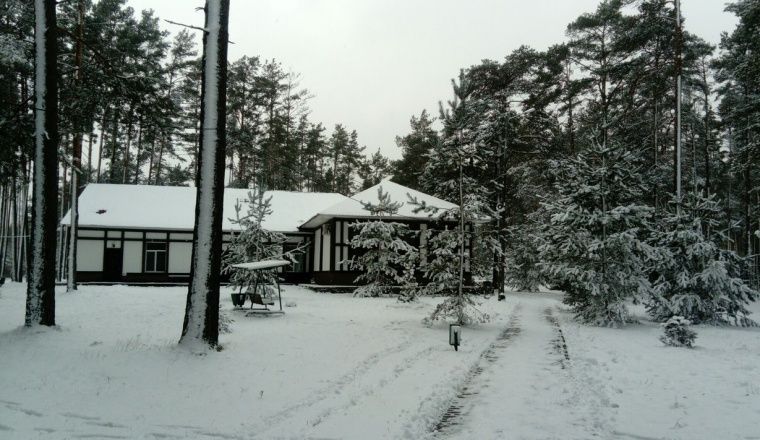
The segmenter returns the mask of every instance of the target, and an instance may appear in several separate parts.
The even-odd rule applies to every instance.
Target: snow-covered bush
[[[648,230],[652,209],[638,203],[644,190],[639,171],[633,166],[636,162],[632,153],[619,148],[611,148],[594,145],[572,159],[551,162],[555,176],[555,194],[546,197],[536,215],[548,220],[539,223],[539,266],[547,277],[547,281],[566,290],[565,301],[583,322],[603,326],[618,326],[630,320],[625,303],[628,299],[647,296],[650,289],[647,271],[652,252],[643,235]]]
[[[394,287],[401,287],[400,301],[412,301],[415,297],[415,269],[418,259],[417,248],[407,241],[414,235],[405,224],[379,219],[350,224],[350,228],[357,232],[351,239],[350,246],[356,254],[348,263],[351,268],[364,272],[355,279],[355,283],[364,283],[353,292],[357,296],[378,296],[391,293]],[[389,194],[383,192],[381,186],[378,190],[378,204],[363,203],[364,207],[374,215],[380,217],[394,215],[402,204],[391,200]]]
[[[282,258],[282,245],[285,241],[285,236],[280,233],[268,231],[262,228],[263,221],[271,212],[271,197],[265,199],[263,191],[255,189],[248,193],[248,206],[246,214],[241,215],[242,207],[239,200],[235,207],[236,217],[230,221],[239,227],[239,231],[233,232],[230,244],[224,255],[223,262],[224,272],[231,272],[230,284],[234,287],[247,287],[257,275],[253,271],[243,270],[234,270],[231,266],[235,264],[269,259]],[[274,277],[274,273],[270,271],[265,271],[260,275]]]
[[[674,316],[682,316],[694,323],[729,324],[745,326],[754,325],[745,306],[758,298],[758,293],[745,283],[741,277],[743,268],[741,259],[733,252],[720,249],[719,243],[723,239],[718,230],[719,218],[722,214],[720,206],[713,198],[706,198],[690,194],[681,205],[680,211],[673,202],[652,232],[652,243],[658,250],[658,259],[655,269],[652,295],[645,301],[648,311],[653,319],[663,322]]]
[[[691,323],[689,320],[681,316],[672,316],[663,324],[664,330],[664,334],[659,338],[666,346],[680,347],[692,347],[697,335],[690,327]]]
[[[488,321],[489,316],[476,308],[478,304],[467,289],[463,288],[460,296],[458,287],[460,280],[459,235],[458,231],[448,229],[432,230],[427,242],[427,263],[423,266],[422,270],[426,284],[420,291],[428,295],[446,294],[450,295],[434,309],[432,313],[423,321],[427,324],[439,320],[452,319],[459,324],[464,325]]]
[[[355,256],[349,261],[351,268],[364,272],[356,278],[355,283],[364,283],[355,290],[354,295],[359,296],[378,296],[391,293],[393,286],[404,286],[414,278],[414,270],[417,259],[417,249],[407,241],[412,234],[407,225],[395,222],[387,222],[379,220],[352,223],[350,227],[358,233],[352,237],[350,244],[352,249],[360,254]],[[403,299],[409,299],[406,295]]]

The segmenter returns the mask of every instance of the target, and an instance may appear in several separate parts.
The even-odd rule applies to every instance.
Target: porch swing
[[[251,301],[251,305],[246,314],[248,316],[257,314],[268,315],[280,315],[284,314],[282,307],[281,290],[278,278],[276,274],[268,274],[267,271],[274,271],[281,267],[288,266],[291,262],[284,260],[265,260],[238,264],[230,266],[238,270],[244,270],[251,271],[253,275],[252,279],[245,288],[245,293],[243,290],[244,286],[241,285],[238,293],[232,293],[232,302],[236,309],[243,310],[247,298]],[[272,310],[269,306],[275,306],[277,303],[280,308],[277,310]],[[277,297],[275,299],[275,289]]]

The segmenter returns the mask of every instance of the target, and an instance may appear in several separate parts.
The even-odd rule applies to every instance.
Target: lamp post
[[[461,325],[457,324],[450,324],[449,329],[449,344],[455,347],[455,351],[458,351],[458,347],[460,344]]]

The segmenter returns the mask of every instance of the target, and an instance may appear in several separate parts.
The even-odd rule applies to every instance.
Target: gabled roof
[[[404,220],[420,220],[439,217],[444,211],[455,208],[457,205],[435,197],[390,181],[384,181],[351,197],[341,201],[319,212],[301,226],[305,229],[317,227],[333,218],[380,218],[364,208],[363,203],[379,203],[378,192],[379,187],[390,196],[391,201],[401,203],[401,207],[395,215],[383,215],[381,218]],[[410,196],[420,202],[424,202],[429,206],[441,209],[436,213],[432,214],[424,211],[414,212],[417,206],[409,203]]]
[[[79,198],[79,226],[84,227],[143,229],[191,230],[194,226],[196,191],[194,187],[151,186],[147,185],[89,184]],[[266,191],[265,197],[272,196],[271,203],[272,214],[265,218],[263,226],[267,230],[281,232],[297,232],[302,224],[321,210],[347,199],[344,195],[333,193],[311,193],[280,191]],[[223,218],[223,231],[238,229],[229,219],[235,216],[235,205],[239,201],[242,206],[241,214],[245,214],[249,190],[226,188],[224,195]],[[70,223],[68,212],[60,222],[66,226]]]

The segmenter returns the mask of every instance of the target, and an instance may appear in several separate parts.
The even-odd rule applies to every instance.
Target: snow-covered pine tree
[[[226,147],[226,95],[229,0],[207,0],[205,7],[206,19],[203,41],[204,46],[203,61],[200,138],[196,180],[197,189],[191,270],[183,328],[179,344],[193,344],[202,343],[214,348],[218,345],[219,325],[219,291],[221,268],[222,238],[222,206],[223,202]]]
[[[475,220],[491,218],[498,214],[488,204],[491,187],[479,179],[484,158],[480,154],[480,143],[476,127],[471,127],[480,108],[470,105],[471,88],[464,71],[460,71],[459,84],[452,80],[454,99],[448,102],[449,108],[440,105],[441,119],[444,125],[441,139],[429,153],[426,167],[420,178],[421,186],[444,200],[456,201],[459,208],[441,212],[439,208],[411,198],[410,203],[418,205],[418,210],[433,214],[440,213],[441,224],[456,223],[456,245],[453,250],[457,255],[457,262],[451,266],[448,258],[453,238],[452,231],[430,230],[432,236],[428,243],[430,256],[440,252],[441,260],[425,268],[430,285],[427,289],[428,293],[443,283],[429,281],[432,279],[450,279],[449,271],[456,271],[456,293],[438,306],[427,320],[431,321],[452,317],[459,325],[485,321],[489,318],[475,308],[476,303],[464,288],[465,254],[466,243],[473,237],[470,227]],[[492,241],[497,247],[499,241]]]
[[[392,201],[389,194],[384,192],[381,185],[378,189],[378,204],[362,202],[363,206],[374,216],[380,217],[380,219],[351,223],[350,228],[357,232],[350,241],[351,248],[357,253],[349,262],[351,268],[363,271],[355,280],[356,283],[366,283],[355,289],[354,296],[378,296],[391,293],[393,286],[401,287],[400,301],[414,301],[416,294],[415,269],[418,258],[418,250],[406,240],[414,236],[406,224],[382,220],[382,216],[390,216],[396,213],[402,204]]]
[[[538,292],[539,286],[543,281],[543,275],[539,263],[537,251],[539,236],[533,233],[533,230],[536,226],[534,222],[527,222],[519,226],[509,228],[508,234],[510,245],[506,251],[507,259],[507,263],[505,271],[505,282],[515,290],[525,292]]]
[[[549,280],[566,291],[565,301],[582,321],[601,326],[619,326],[630,319],[624,302],[631,298],[648,296],[650,288],[647,276],[647,263],[653,252],[643,236],[648,231],[652,208],[638,204],[644,189],[634,155],[620,148],[610,148],[595,144],[572,159],[551,162],[555,175],[555,194],[546,198],[537,214],[549,219],[539,227],[541,238],[539,248],[540,265]]]
[[[664,329],[664,334],[660,337],[660,341],[667,346],[678,347],[685,347],[692,348],[697,336],[697,334],[690,328],[691,322],[681,316],[673,316],[662,324]]]
[[[460,243],[459,230],[442,228],[436,229],[429,229],[429,234],[427,242],[427,262],[422,269],[425,282],[421,292],[428,295],[448,294],[447,298],[437,306],[429,316],[424,319],[425,324],[430,324],[435,321],[449,319],[454,319],[459,325],[465,325],[489,321],[489,316],[477,309],[478,303],[468,290],[453,289],[461,282],[459,269],[460,261],[459,247]]]
[[[234,270],[230,267],[234,264],[272,259],[283,258],[282,251],[282,245],[286,239],[283,234],[266,230],[262,226],[264,219],[271,214],[271,197],[265,198],[264,192],[253,188],[248,194],[246,213],[241,215],[242,207],[239,201],[235,204],[236,217],[230,221],[239,227],[239,231],[233,233],[230,244],[226,251],[223,262],[224,270],[231,273],[230,285],[236,288],[245,288],[253,281],[254,272],[245,270]],[[263,271],[262,276],[275,276],[271,271]]]
[[[681,316],[695,324],[731,324],[743,326],[755,325],[746,306],[749,302],[757,300],[760,295],[745,283],[741,276],[743,268],[742,261],[733,251],[722,250],[719,245],[724,238],[718,229],[723,211],[713,197],[706,198],[690,192],[678,210],[673,201],[651,233],[652,243],[658,250],[658,259],[655,269],[652,295],[646,301],[647,310],[656,321],[664,322],[674,316]]]
[[[56,4],[55,0],[35,0],[35,120],[34,177],[32,209],[30,251],[25,319],[25,326],[42,325],[55,326],[55,251],[57,219],[56,212],[58,193],[57,185],[58,171],[58,102],[57,33]]]

